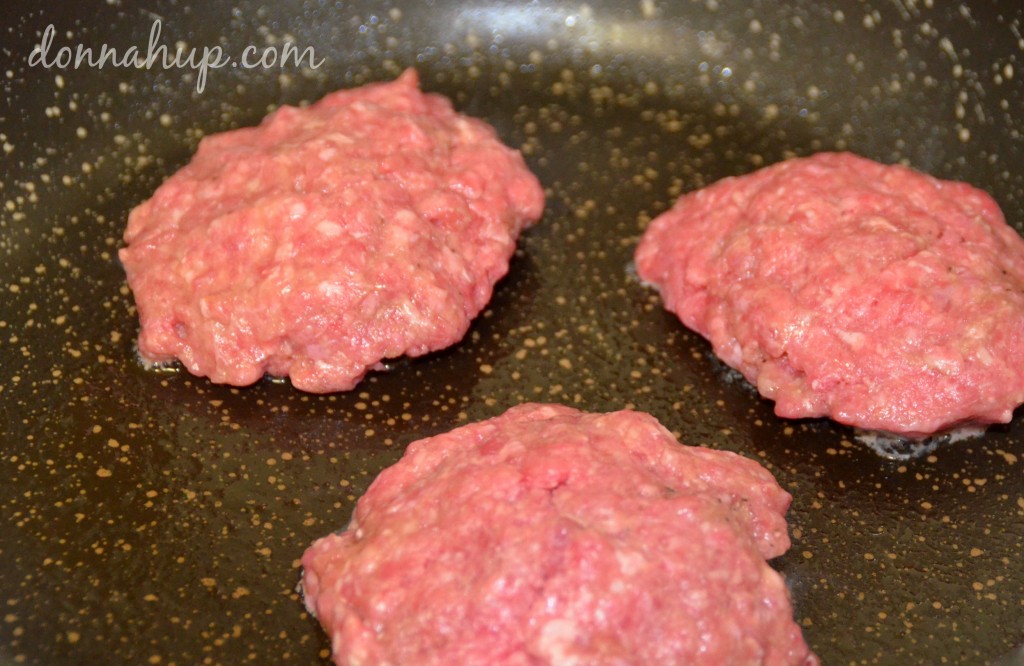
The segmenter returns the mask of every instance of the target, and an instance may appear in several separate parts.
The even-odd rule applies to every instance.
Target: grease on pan
[[[799,546],[772,562],[792,591],[795,619],[824,663],[983,663],[1020,644],[1024,440],[1020,417],[975,439],[902,464],[881,460],[829,421],[781,422],[748,388],[722,382],[707,343],[678,324],[652,294],[622,276],[642,227],[686,190],[796,154],[844,148],[977,184],[992,193],[1019,229],[1024,177],[1013,137],[1024,100],[1017,42],[1024,11],[971,2],[959,6],[838,1],[828,8],[769,1],[734,11],[721,3],[656,3],[657,20],[644,20],[636,6],[592,2],[588,18],[577,3],[540,3],[529,31],[512,33],[460,2],[396,2],[400,15],[356,3],[179,4],[163,8],[165,35],[238,53],[254,39],[310,43],[331,57],[316,72],[219,71],[203,95],[175,72],[77,70],[57,88],[54,71],[28,68],[24,56],[50,21],[95,44],[115,34],[144,46],[153,18],[122,3],[48,5],[12,0],[0,84],[17,113],[3,119],[0,232],[0,473],[0,525],[8,543],[0,553],[0,642],[3,659],[46,664],[78,663],[93,656],[109,664],[275,661],[322,665],[331,648],[298,602],[296,548],[345,523],[371,478],[398,459],[409,442],[500,413],[517,402],[552,400],[592,411],[640,408],[692,443],[743,453],[764,463],[795,498],[788,517]],[[522,252],[461,344],[428,357],[402,361],[402,372],[372,374],[350,393],[313,396],[270,381],[237,390],[182,373],[154,375],[136,364],[131,346],[138,322],[115,254],[128,210],[186,162],[206,133],[254,124],[279,105],[309,103],[334,89],[393,79],[409,64],[422,71],[425,89],[443,93],[463,112],[493,124],[506,144],[532,148],[526,160],[548,186],[549,220],[524,236]],[[597,22],[614,47],[594,38]],[[955,60],[938,44],[951,39]]]

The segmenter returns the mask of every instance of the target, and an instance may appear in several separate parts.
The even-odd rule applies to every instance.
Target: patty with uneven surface
[[[281,107],[257,126],[205,137],[193,159],[131,212],[120,255],[140,316],[139,354],[145,362],[162,363],[178,359],[189,371],[218,383],[247,386],[266,374],[290,378],[295,387],[312,392],[349,390],[384,359],[425,354],[457,343],[490,298],[495,284],[506,272],[520,231],[541,217],[544,193],[518,152],[503,145],[490,125],[455,112],[447,98],[419,92],[416,72],[410,69],[396,81],[336,92],[306,108]]]
[[[504,665],[817,664],[804,641],[782,578],[765,561],[786,552],[790,544],[784,515],[792,499],[760,464],[735,454],[682,445],[650,415],[628,411],[593,415],[562,406],[526,404],[495,418],[412,443],[401,460],[380,474],[359,501],[348,529],[318,540],[302,557],[304,602],[330,635],[335,664]]]
[[[790,418],[827,417],[854,427],[918,439],[957,428],[1011,421],[1014,409],[1024,402],[1024,238],[1007,224],[996,202],[987,194],[965,183],[940,180],[905,167],[884,165],[847,153],[824,153],[780,163],[744,176],[728,178],[686,195],[649,225],[635,254],[638,275],[659,290],[665,304],[687,326],[709,339],[717,356],[746,377],[764,397],[774,400],[777,415]]]

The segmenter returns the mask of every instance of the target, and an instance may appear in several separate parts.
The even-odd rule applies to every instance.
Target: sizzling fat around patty
[[[940,180],[901,166],[887,166],[847,153],[824,153],[784,162],[689,193],[649,225],[636,252],[637,274],[659,290],[667,308],[677,314],[685,325],[709,339],[720,359],[743,374],[766,397],[774,400],[777,415],[792,418],[826,416],[852,426],[916,439],[962,426],[1010,421],[1015,408],[1024,401],[1024,239],[1008,225],[993,198],[968,184]]]

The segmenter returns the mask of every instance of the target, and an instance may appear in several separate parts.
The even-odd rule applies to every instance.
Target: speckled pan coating
[[[684,192],[796,155],[846,148],[887,163],[904,161],[943,178],[966,180],[992,193],[1018,231],[1024,218],[1024,162],[1019,140],[1024,91],[1019,42],[1024,9],[1005,2],[630,2],[475,3],[410,1],[175,3],[47,3],[7,0],[0,74],[7,112],[0,112],[0,602],[0,662],[46,665],[329,664],[331,646],[297,593],[301,553],[313,540],[345,524],[371,480],[400,457],[407,443],[499,414],[521,401],[557,402],[597,413],[632,408],[651,414],[684,442],[740,452],[763,463],[794,498],[788,516],[794,547],[770,564],[785,577],[805,639],[826,664],[979,664],[994,660],[1024,640],[1020,623],[1024,573],[1024,419],[990,428],[984,437],[904,462],[884,461],[852,440],[848,429],[825,421],[786,421],[712,356],[709,344],[683,326],[627,269],[641,230]],[[179,370],[146,371],[135,358],[138,316],[116,255],[128,212],[189,160],[203,135],[256,124],[278,105],[311,103],[333,90],[393,79],[415,65],[425,90],[445,94],[459,111],[488,121],[508,146],[518,147],[548,191],[547,221],[525,232],[510,271],[459,345],[369,374],[355,391],[318,396],[267,380],[244,389],[218,385]],[[292,38],[326,60],[320,69],[212,70],[201,96],[187,71],[32,68],[26,58],[48,23],[57,25],[56,47],[73,42],[145,45],[156,13],[167,44],[222,45],[228,55]]]

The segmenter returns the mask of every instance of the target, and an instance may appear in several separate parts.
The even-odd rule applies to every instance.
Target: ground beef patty
[[[319,539],[303,556],[305,602],[330,634],[336,664],[501,665],[804,664],[816,663],[794,621],[784,581],[765,561],[790,547],[784,517],[791,498],[761,465],[734,454],[681,445],[652,417],[639,413],[586,414],[563,406],[529,404],[511,409],[502,416],[412,444],[400,462],[382,472],[359,502],[348,530]]]
[[[120,253],[140,314],[139,353],[145,361],[162,362],[178,358],[188,370],[222,384],[247,385],[264,375],[289,376],[296,387],[315,393],[350,389],[382,359],[423,354],[458,342],[491,295],[494,283],[505,274],[521,228],[539,219],[544,204],[542,189],[517,152],[502,145],[489,125],[455,113],[447,99],[419,92],[416,73],[410,69],[396,81],[333,93],[308,108],[282,107],[257,126],[204,138],[193,160],[159,187],[152,198],[132,211],[124,237],[128,246]]]
[[[681,198],[672,209],[651,222],[635,254],[638,274],[659,289],[668,309],[711,342],[717,355],[755,384],[762,395],[775,401],[776,414],[792,418],[826,416],[852,426],[918,438],[963,425],[1010,421],[1014,408],[1024,402],[1024,240],[1005,221],[996,203],[988,195],[966,184],[935,179],[901,166],[886,166],[849,154],[824,154],[784,162],[742,177],[726,179]]]

